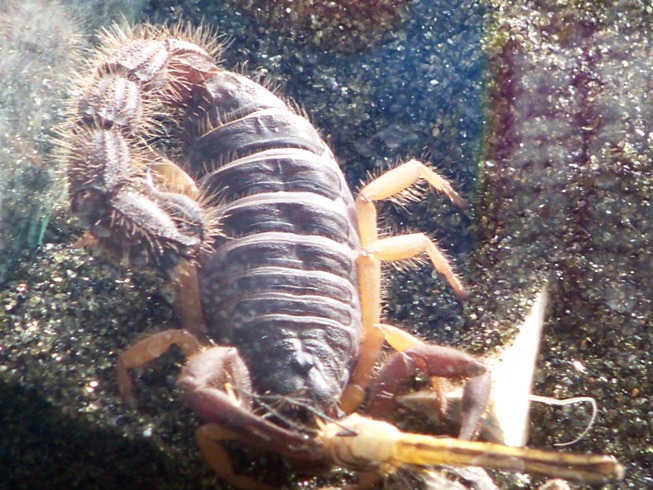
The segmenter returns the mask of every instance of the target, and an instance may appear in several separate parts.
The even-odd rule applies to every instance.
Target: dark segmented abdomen
[[[248,365],[257,391],[284,394],[303,390],[314,398],[337,400],[356,359],[360,332],[360,311],[355,260],[360,247],[353,199],[331,152],[308,121],[290,110],[285,104],[260,85],[231,72],[219,72],[193,93],[193,112],[187,119],[187,132],[196,138],[190,149],[190,167],[213,197],[222,235],[215,240],[214,250],[203,259],[200,279],[204,312],[209,332],[216,341],[237,346]],[[328,381],[329,387],[300,384],[295,375],[309,372],[311,363]]]

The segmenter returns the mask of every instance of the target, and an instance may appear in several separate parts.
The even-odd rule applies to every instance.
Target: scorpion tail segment
[[[105,195],[93,190],[85,190],[75,194],[72,198],[72,207],[74,212],[84,219],[91,217],[88,221],[89,230],[102,246],[127,258],[132,265],[154,264],[166,270],[183,261],[194,260],[203,246],[203,238],[206,234],[204,216],[192,201],[184,196],[162,193],[156,196],[149,196],[129,188],[123,188],[112,194],[110,199]]]
[[[504,446],[496,444],[466,441],[449,438],[441,438],[420,434],[404,433],[388,423],[362,417],[354,414],[340,421],[324,425],[318,437],[324,447],[326,453],[339,464],[357,470],[372,470],[384,474],[390,474],[405,466],[432,466],[447,465],[460,467],[473,466],[521,472],[533,473],[596,484],[623,479],[624,469],[612,456],[573,454]]]
[[[181,262],[194,260],[211,240],[213,223],[192,180],[176,165],[159,155],[159,151],[152,146],[155,136],[166,132],[156,129],[162,124],[156,114],[169,114],[178,106],[188,104],[191,88],[203,83],[219,70],[204,47],[174,38],[175,30],[150,28],[138,33],[124,32],[116,28],[107,34],[88,75],[79,81],[77,98],[71,106],[69,120],[61,130],[60,145],[68,176],[70,200],[73,211],[102,245],[127,257],[135,265],[153,264],[167,271]]]

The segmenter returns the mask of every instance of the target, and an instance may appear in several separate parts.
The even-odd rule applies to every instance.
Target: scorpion
[[[216,65],[220,45],[201,29],[145,26],[134,30],[118,28],[105,31],[96,57],[89,62],[61,134],[71,208],[95,243],[126,258],[132,266],[154,268],[172,279],[178,293],[174,305],[184,327],[156,333],[133,345],[118,357],[118,387],[127,406],[137,406],[130,371],[160,357],[176,344],[188,358],[178,380],[192,410],[206,423],[195,431],[200,451],[219,478],[244,489],[267,489],[271,486],[235,471],[222,441],[233,440],[284,456],[288,461],[339,465],[359,473],[361,487],[406,466],[475,465],[598,482],[622,478],[623,469],[611,456],[573,455],[473,441],[487,407],[490,376],[483,362],[461,351],[424,342],[394,326],[382,323],[380,301],[381,263],[408,260],[424,254],[462,300],[467,293],[447,258],[424,233],[379,238],[375,203],[395,196],[422,179],[461,208],[465,203],[447,180],[418,160],[410,160],[369,182],[354,199],[330,149],[302,112],[251,79]],[[458,439],[403,432],[385,420],[396,408],[395,396],[418,371],[429,377],[440,401],[433,410],[446,411],[441,378],[465,380],[463,411]],[[183,152],[154,144],[175,131],[184,134]],[[394,350],[375,373],[375,367],[386,343]]]

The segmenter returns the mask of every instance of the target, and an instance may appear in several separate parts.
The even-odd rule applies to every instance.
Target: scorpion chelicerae
[[[175,344],[190,358],[178,379],[194,411],[208,423],[197,430],[197,440],[204,457],[220,477],[241,488],[271,488],[249,476],[236,474],[220,441],[233,440],[281,454],[290,460],[338,464],[361,473],[362,485],[406,465],[475,465],[541,473],[596,482],[620,478],[624,470],[609,456],[562,454],[472,441],[487,405],[489,376],[483,363],[457,350],[428,344],[380,320],[380,261],[399,261],[425,254],[462,299],[466,291],[436,244],[421,233],[379,239],[374,202],[392,197],[422,179],[462,207],[463,201],[446,180],[417,160],[405,162],[365,186],[354,200],[332,153],[308,120],[264,87],[239,74],[218,68],[214,61],[217,44],[192,29],[143,27],[134,32],[106,31],[103,46],[84,77],[62,133],[71,207],[98,244],[125,256],[132,265],[151,266],[171,275],[177,287],[176,307],[185,329],[161,331],[135,344],[118,358],[118,386],[128,405],[136,406],[129,371],[162,355]],[[380,419],[394,411],[395,395],[418,370],[432,379],[435,392],[442,391],[437,378],[467,379],[459,439],[404,433]],[[186,141],[183,153],[156,143],[178,129],[171,121],[178,120]],[[385,341],[395,350],[375,375],[374,368]],[[366,416],[353,413],[364,403]]]

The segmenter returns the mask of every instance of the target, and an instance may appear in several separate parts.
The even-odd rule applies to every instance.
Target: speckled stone
[[[626,464],[626,480],[619,488],[649,488],[652,484],[649,456],[651,426],[642,422],[649,419],[651,369],[653,262],[651,243],[653,238],[653,163],[649,154],[653,136],[650,74],[653,45],[651,11],[636,2],[562,2],[528,2],[515,6],[498,1],[486,38],[488,54],[487,128],[480,170],[477,229],[480,242],[470,261],[471,279],[485,293],[468,308],[483,330],[482,336],[496,339],[499,344],[511,335],[505,325],[516,325],[537,285],[548,279],[551,289],[550,314],[544,333],[536,393],[557,397],[594,396],[600,407],[599,417],[588,437],[570,449],[614,454]],[[588,420],[578,412],[537,407],[531,443],[540,447],[575,438]]]

